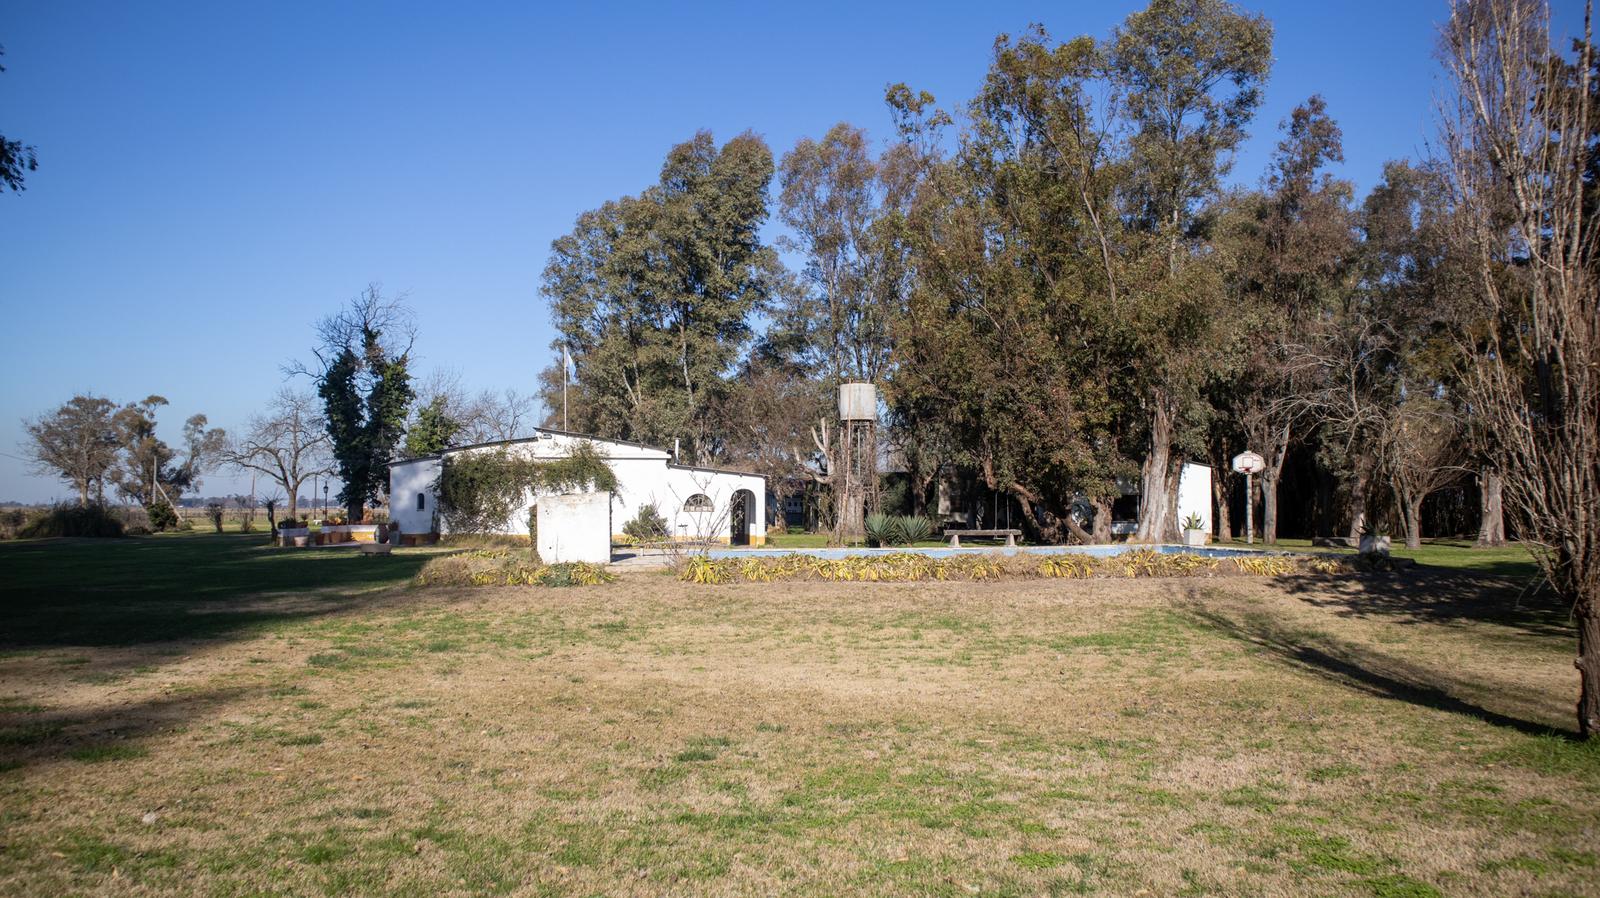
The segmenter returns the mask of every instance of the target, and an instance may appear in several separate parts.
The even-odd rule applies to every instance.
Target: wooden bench
[[[1005,538],[1005,546],[1014,548],[1016,537],[1021,535],[1021,529],[974,529],[952,530],[947,529],[942,533],[949,541],[950,548],[958,548],[962,545],[960,541],[963,536],[972,537]]]

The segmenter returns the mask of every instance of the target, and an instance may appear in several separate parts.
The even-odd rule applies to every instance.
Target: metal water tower
[[[864,519],[870,498],[877,494],[876,450],[875,433],[877,414],[876,388],[872,383],[851,383],[840,384],[838,398],[840,425],[839,470],[843,480],[836,485],[838,506],[835,511],[840,536],[845,539],[856,539],[864,535]]]
[[[844,383],[840,385],[838,403],[840,420],[844,422],[861,421],[874,421],[876,417],[876,390],[874,385],[869,383]]]

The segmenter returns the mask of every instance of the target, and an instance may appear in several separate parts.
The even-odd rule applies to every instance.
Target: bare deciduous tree
[[[284,504],[291,516],[297,514],[299,490],[304,481],[315,476],[328,476],[332,470],[331,444],[320,413],[320,402],[309,394],[283,389],[274,398],[266,412],[251,419],[247,432],[228,446],[224,456],[227,463],[237,468],[265,474],[282,487],[287,497]]]
[[[1585,2],[1584,34],[1573,59],[1564,56],[1551,44],[1549,8],[1542,0],[1455,0],[1440,43],[1452,90],[1441,111],[1443,142],[1461,225],[1460,240],[1474,250],[1484,300],[1478,327],[1461,327],[1462,341],[1474,354],[1466,379],[1472,411],[1486,423],[1488,456],[1500,474],[1508,506],[1526,537],[1542,546],[1541,563],[1551,586],[1572,604],[1578,631],[1579,729],[1583,736],[1600,739],[1600,297],[1597,293],[1600,223],[1589,201],[1586,169],[1592,164],[1596,137],[1592,2]]]
[[[1461,479],[1466,473],[1467,442],[1455,410],[1442,400],[1418,397],[1405,400],[1396,406],[1383,427],[1381,451],[1385,470],[1390,478],[1405,530],[1405,543],[1408,548],[1419,548],[1421,544],[1421,507],[1427,496]]]

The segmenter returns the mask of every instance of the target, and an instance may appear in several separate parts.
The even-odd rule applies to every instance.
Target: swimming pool
[[[913,553],[935,558],[945,558],[964,555],[1000,553],[1009,556],[1020,554],[1040,555],[1075,554],[1097,557],[1110,557],[1138,550],[1150,550],[1163,554],[1190,554],[1208,557],[1233,557],[1264,554],[1264,550],[1214,547],[1191,547],[1173,544],[1121,544],[1077,546],[962,547],[824,548],[763,548],[741,549],[718,548],[710,550],[709,557],[716,558],[774,557],[799,554],[834,560],[849,557],[865,557],[905,553]]]

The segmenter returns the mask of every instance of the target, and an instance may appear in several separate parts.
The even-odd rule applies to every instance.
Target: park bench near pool
[[[1006,547],[1015,547],[1015,538],[1021,535],[1021,529],[965,529],[957,530],[945,529],[942,534],[948,539],[950,548],[958,548],[962,545],[960,541],[962,537],[977,538],[1004,538]]]

